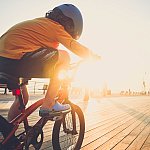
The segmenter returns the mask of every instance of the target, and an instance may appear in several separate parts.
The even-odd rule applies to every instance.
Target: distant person
[[[46,94],[43,99],[43,103],[40,109],[40,113],[41,115],[45,113],[53,114],[57,111],[62,111],[70,109],[70,105],[66,104],[62,105],[54,100],[58,92],[60,85],[57,75],[61,68],[67,69],[70,62],[70,58],[68,53],[63,50],[58,50],[59,42],[72,52],[82,58],[97,57],[87,48],[76,41],[81,35],[83,27],[83,21],[81,13],[77,7],[71,4],[63,4],[56,7],[51,11],[47,12],[45,17],[38,18],[22,22],[13,26],[5,33],[0,37],[0,72],[3,72],[18,78],[20,77],[27,78],[39,77],[51,78],[51,81]],[[10,121],[20,113],[19,108],[19,103],[16,98],[10,109],[8,115],[8,120]],[[21,87],[25,104],[27,104],[29,95],[27,90],[26,85]],[[14,89],[17,87],[17,83],[13,85],[8,85],[9,89]]]

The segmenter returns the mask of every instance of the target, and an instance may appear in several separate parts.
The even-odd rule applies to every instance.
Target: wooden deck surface
[[[84,113],[85,117],[86,125],[86,130],[81,150],[139,150],[150,150],[150,96],[141,96],[137,97],[107,97],[99,99],[91,99],[87,102],[82,100],[74,100],[74,102],[78,104],[82,109]],[[42,146],[41,150],[52,150],[51,136],[53,124],[55,122],[49,122],[44,128],[44,142]],[[0,114],[6,116],[7,113],[12,101],[3,101],[3,96],[2,98],[0,94]],[[30,118],[30,124],[34,124],[38,117],[38,110]],[[34,102],[37,97],[33,96],[31,101],[30,101],[29,105]]]

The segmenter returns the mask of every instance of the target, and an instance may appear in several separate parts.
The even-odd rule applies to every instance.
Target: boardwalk
[[[80,100],[74,100],[74,102],[78,104],[83,110],[85,115],[86,125],[86,130],[84,139],[81,150],[95,150],[93,149],[100,150],[150,150],[150,96],[141,96],[137,97],[109,97],[98,99],[91,99],[87,102]],[[51,137],[53,122],[49,122],[44,128],[44,142],[41,149],[52,150]],[[0,113],[5,116],[12,101],[4,101],[2,97],[0,97]],[[37,120],[38,112],[37,110],[30,118],[31,125],[32,123]],[[33,100],[29,104],[33,103],[37,96],[32,96]]]

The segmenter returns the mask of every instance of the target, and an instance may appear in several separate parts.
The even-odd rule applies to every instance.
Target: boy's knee
[[[64,50],[59,50],[59,60],[61,64],[64,64],[69,65],[70,61],[70,56],[68,52]]]

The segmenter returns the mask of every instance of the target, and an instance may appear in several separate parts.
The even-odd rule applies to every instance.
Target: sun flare
[[[100,63],[98,62],[93,62],[89,61],[91,62],[86,62],[80,65],[80,66],[76,75],[76,79],[75,77],[76,82],[80,83],[79,84],[79,86],[94,88],[98,88],[102,86],[104,82],[104,78],[102,74],[103,74],[102,68]]]

